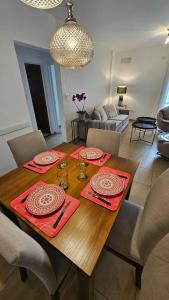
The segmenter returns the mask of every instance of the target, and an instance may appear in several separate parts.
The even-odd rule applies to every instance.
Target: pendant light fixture
[[[66,5],[68,10],[68,16],[66,20],[64,25],[57,29],[51,40],[50,45],[50,52],[55,62],[65,67],[71,68],[75,68],[82,67],[88,64],[92,60],[94,52],[92,40],[90,36],[86,31],[86,30],[81,27],[76,20],[73,15],[73,5],[72,1],[68,0]]]
[[[61,4],[63,0],[20,0],[20,1],[29,6],[30,6],[41,9],[50,9],[55,7]]]
[[[168,31],[168,35],[165,41],[165,44],[168,45],[169,43],[169,28]]]

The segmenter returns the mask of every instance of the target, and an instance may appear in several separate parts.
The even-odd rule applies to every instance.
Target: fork
[[[27,199],[29,195],[28,193],[20,202],[20,203],[24,203]]]

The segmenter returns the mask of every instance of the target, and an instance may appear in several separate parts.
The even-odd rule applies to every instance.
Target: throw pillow
[[[106,112],[108,119],[113,119],[113,118],[118,116],[118,114],[116,108],[113,104],[109,104],[111,105],[105,105],[104,108]]]
[[[99,111],[97,110],[95,109],[97,108],[94,108],[93,115],[93,119],[97,120],[101,120],[101,116]]]
[[[96,108],[97,112],[98,110],[101,116],[101,120],[106,121],[107,121],[108,118],[106,113],[103,107],[104,106],[100,106]]]

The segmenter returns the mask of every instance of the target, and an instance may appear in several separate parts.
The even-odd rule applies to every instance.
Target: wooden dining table
[[[70,157],[70,154],[78,148],[78,146],[70,143],[64,143],[54,148],[55,149],[67,153],[66,159],[68,167],[68,174],[69,186],[66,192],[76,198],[80,200],[80,205],[56,237],[52,238],[48,237],[32,224],[18,214],[15,210],[10,207],[10,202],[34,184],[40,180],[49,183],[58,184],[58,175],[59,169],[57,165],[44,174],[39,174],[29,170],[21,166],[5,175],[0,178],[0,204],[5,213],[12,218],[16,216],[20,218],[49,243],[58,251],[66,257],[67,257],[70,262],[77,267],[79,282],[79,299],[84,300],[94,300],[94,274],[96,266],[109,234],[117,217],[120,207],[119,207],[117,211],[113,212],[95,203],[80,196],[80,193],[89,181],[92,176],[98,171],[99,167],[89,163],[87,169],[88,178],[85,180],[80,180],[77,178],[78,174],[77,160]],[[104,166],[130,173],[131,177],[127,188],[123,196],[123,200],[128,196],[134,176],[139,164],[137,161],[127,159],[120,157],[114,156],[106,162]]]

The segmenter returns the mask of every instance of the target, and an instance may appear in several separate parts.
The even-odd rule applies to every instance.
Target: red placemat
[[[60,157],[61,158],[54,163],[46,166],[40,165],[35,164],[33,160],[30,161],[24,164],[23,167],[27,168],[27,169],[31,170],[40,174],[44,174],[45,173],[52,168],[57,164],[64,158],[68,155],[67,154],[63,152],[56,150],[58,151],[54,150],[51,150],[51,152],[53,152],[57,153]],[[30,166],[31,165],[33,166]]]
[[[88,160],[86,159],[85,161],[91,164],[98,166],[102,166],[113,156],[110,153],[104,152],[105,157],[102,160],[102,158],[95,160]],[[81,150],[85,148],[84,146],[81,146],[70,155],[72,158],[79,159],[79,156],[78,155]],[[80,160],[85,160],[82,158],[80,158]]]
[[[10,206],[14,209],[22,216],[30,222],[48,236],[51,237],[55,237],[66,223],[80,205],[80,201],[71,196],[66,194],[66,197],[63,205],[61,208],[51,215],[41,217],[37,217],[30,214],[26,209],[26,201],[23,203],[20,201],[38,186],[46,185],[45,184],[45,183],[41,181],[32,186],[22,194],[15,199],[10,202]],[[56,228],[54,230],[53,226],[55,222],[60,214],[62,209],[66,204],[66,203],[70,201],[71,202]]]
[[[79,195],[83,196],[85,198],[94,202],[112,211],[116,211],[118,208],[121,202],[126,189],[130,180],[131,175],[128,173],[124,172],[120,170],[112,169],[107,167],[103,167],[99,169],[98,173],[105,172],[118,175],[124,176],[127,178],[123,178],[124,182],[125,188],[123,192],[115,196],[111,196],[107,197],[98,194],[94,191],[90,185],[90,183],[89,182]],[[104,199],[105,199],[111,203],[111,206],[109,206],[98,199],[93,197],[92,196],[88,194],[88,192],[92,192],[101,197]]]

